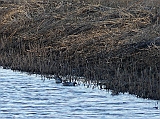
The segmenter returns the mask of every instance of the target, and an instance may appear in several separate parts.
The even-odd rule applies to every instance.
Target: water
[[[56,84],[53,79],[49,80],[41,80],[41,76],[32,75],[28,75],[25,73],[18,72],[14,72],[8,69],[4,69],[0,68],[0,118],[3,119],[55,119],[98,119],[155,119],[160,119],[160,109],[154,109],[155,105],[157,101],[153,100],[144,99],[138,98],[135,96],[127,94],[121,94],[117,96],[112,96],[111,93],[106,91],[95,88],[94,89],[85,87],[81,85],[73,87],[65,87],[60,84]],[[160,101],[158,101],[158,105],[156,105],[160,108]]]

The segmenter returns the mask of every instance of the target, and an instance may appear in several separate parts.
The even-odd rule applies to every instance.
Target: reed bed
[[[11,1],[1,0],[0,9],[0,65],[6,68],[10,68],[14,70],[26,71],[32,73],[38,73],[44,75],[59,75],[66,76],[68,75],[76,77],[85,77],[85,81],[91,82],[104,88],[113,90],[116,92],[128,92],[136,95],[139,97],[155,99],[160,99],[160,29],[160,0],[142,0],[138,1],[130,0],[101,0],[97,1],[93,0],[44,0]]]

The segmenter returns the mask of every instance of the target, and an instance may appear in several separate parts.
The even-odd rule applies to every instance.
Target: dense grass
[[[105,89],[111,89],[117,92],[128,92],[144,98],[160,99],[160,37],[160,7],[160,0],[142,0],[138,1],[132,0],[66,0],[49,0],[45,1],[37,0],[31,0],[29,1],[9,1],[0,4],[0,64],[5,68],[10,68],[14,70],[18,70],[42,74],[56,74],[65,76],[67,75],[82,76],[86,78],[86,79],[99,85],[105,85]]]

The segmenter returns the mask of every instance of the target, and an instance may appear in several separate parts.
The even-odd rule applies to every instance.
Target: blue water
[[[93,88],[88,88],[82,85],[80,85],[73,87],[66,87],[55,83],[54,79],[50,79],[42,80],[41,76],[35,75],[29,75],[26,73],[17,72],[13,72],[12,70],[0,68],[0,118],[3,119],[63,119],[121,119],[160,119],[160,101],[156,105],[157,101],[153,100],[143,99],[135,97],[137,96],[126,94],[121,94],[116,96],[112,96],[110,92],[104,90],[100,90],[97,88],[91,89]],[[155,110],[155,105],[158,106],[159,108]]]

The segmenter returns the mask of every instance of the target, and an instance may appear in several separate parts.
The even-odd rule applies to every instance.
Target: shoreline
[[[160,10],[159,6],[160,2],[155,0],[155,4],[149,4],[149,0],[143,3],[136,3],[132,4],[134,0],[130,0],[127,4],[123,1],[118,0],[115,4],[103,3],[90,3],[86,1],[82,3],[77,1],[73,1],[69,0],[64,2],[62,1],[54,0],[47,3],[43,2],[27,2],[24,4],[4,3],[0,5],[0,62],[0,66],[16,70],[45,75],[59,75],[66,76],[68,75],[80,77],[82,76],[91,81],[95,81],[97,85],[105,85],[106,89],[110,89],[116,92],[128,92],[136,95],[139,97],[160,100],[160,31],[160,20],[158,21],[160,17]],[[120,4],[120,8],[116,6]]]

